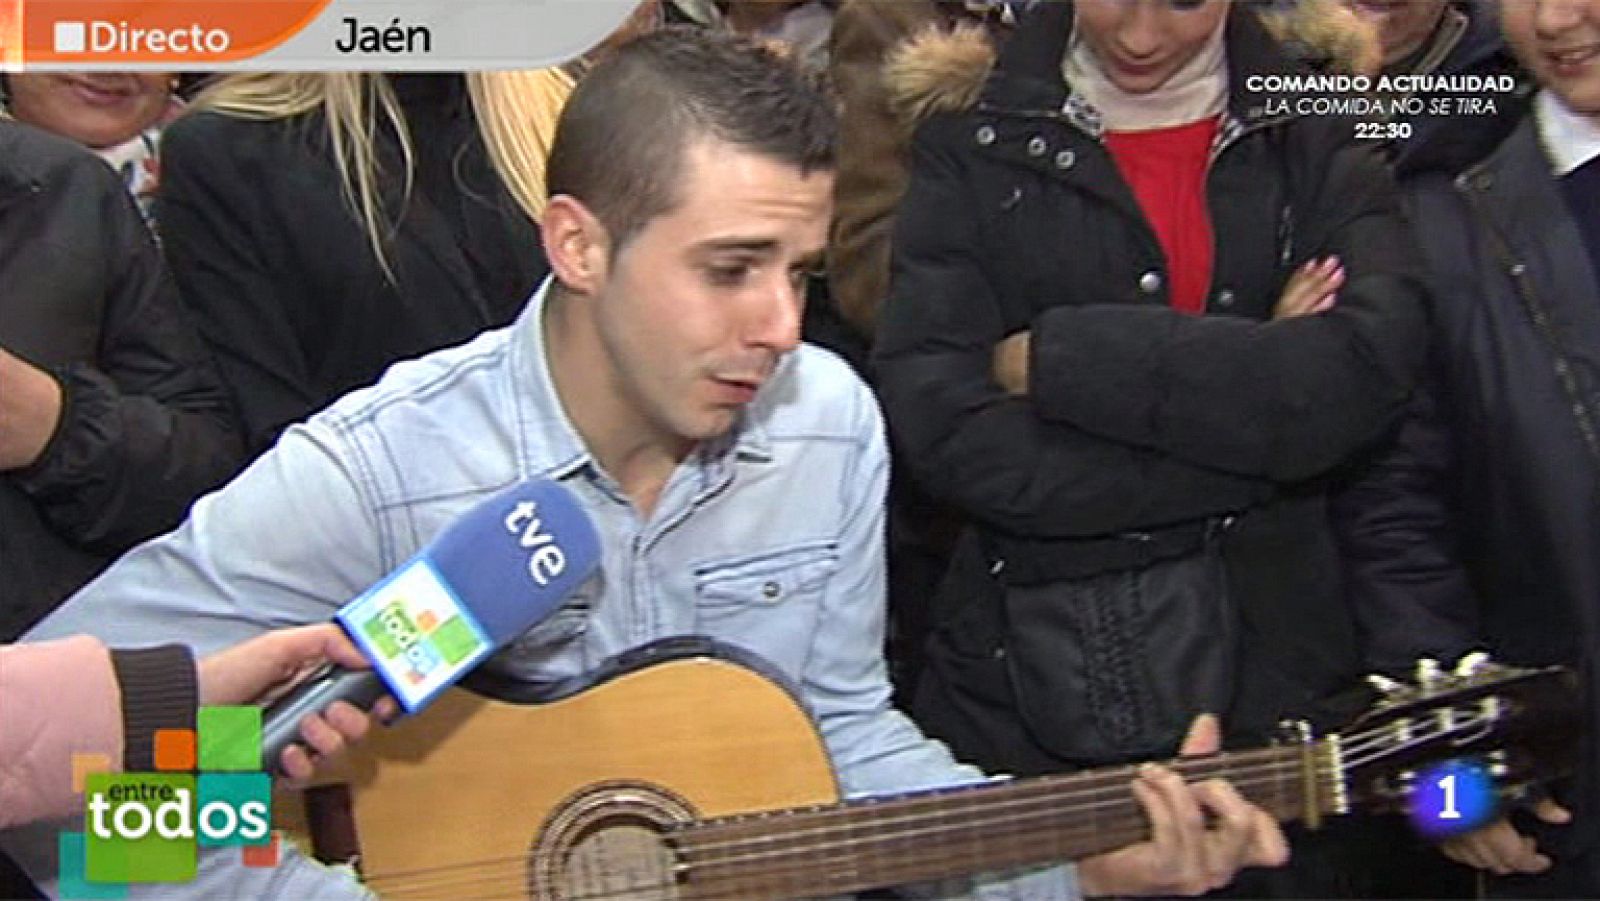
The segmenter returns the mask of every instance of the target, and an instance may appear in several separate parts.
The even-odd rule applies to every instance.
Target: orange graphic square
[[[281,833],[275,830],[272,834],[269,843],[262,845],[241,845],[241,859],[244,866],[262,868],[278,866],[280,854]]]
[[[108,772],[112,770],[110,756],[102,753],[74,753],[71,758],[72,776],[72,785],[74,793],[81,795],[84,791],[86,776],[92,773]]]
[[[418,629],[425,633],[431,633],[437,627],[437,618],[434,612],[430,610],[424,610],[418,616],[416,622]]]
[[[22,61],[22,0],[0,0],[0,71],[14,71],[20,69]]]
[[[156,771],[189,771],[195,769],[197,756],[195,731],[188,729],[161,729],[154,732],[154,762]]]

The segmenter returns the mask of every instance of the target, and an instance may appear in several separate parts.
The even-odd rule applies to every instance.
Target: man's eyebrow
[[[779,242],[769,239],[750,239],[732,238],[730,239],[714,239],[703,242],[696,247],[698,251],[709,252],[744,251],[754,253],[770,253],[776,250]]]
[[[802,258],[795,263],[796,268],[812,271],[817,271],[822,269],[825,265],[826,255],[826,251],[817,251]]]

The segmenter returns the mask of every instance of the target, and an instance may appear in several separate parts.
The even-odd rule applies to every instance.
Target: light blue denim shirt
[[[543,337],[543,288],[516,323],[461,346],[396,365],[373,387],[351,394],[283,436],[279,444],[227,487],[199,501],[181,528],[132,551],[32,632],[29,640],[87,632],[122,647],[179,640],[207,653],[276,627],[318,622],[399,565],[459,514],[521,478],[558,479],[580,499],[602,536],[601,571],[556,614],[531,630],[489,664],[527,681],[546,682],[581,674],[623,650],[673,635],[704,634],[754,651],[795,685],[818,722],[846,794],[883,793],[979,780],[893,708],[882,651],[885,625],[884,509],[888,456],[875,398],[844,363],[809,345],[786,357],[730,436],[702,448],[676,468],[649,519],[641,519],[613,479],[600,469],[563,411],[548,370]],[[244,869],[233,854],[203,854],[200,876],[184,893],[195,897],[334,896],[358,894],[349,879],[292,854],[276,869]],[[983,897],[1076,898],[1072,867],[1052,867],[976,883]],[[36,876],[54,872],[54,828],[40,841],[8,840]],[[174,885],[150,893],[171,898]]]

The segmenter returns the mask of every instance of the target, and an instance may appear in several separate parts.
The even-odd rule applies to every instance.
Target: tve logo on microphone
[[[532,550],[527,563],[529,572],[538,585],[545,586],[564,572],[566,567],[565,553],[545,526],[539,515],[537,503],[532,501],[521,501],[505,519],[506,532],[517,535],[519,546]]]

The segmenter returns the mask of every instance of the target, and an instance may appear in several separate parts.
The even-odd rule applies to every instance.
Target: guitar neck
[[[1067,775],[987,784],[893,798],[858,801],[823,808],[700,822],[675,836],[680,860],[686,867],[687,897],[771,899],[821,896],[1087,857],[1147,838],[1149,826],[1128,785],[1136,775],[1132,766]],[[1315,745],[1272,748],[1179,761],[1171,765],[1189,779],[1227,778],[1243,796],[1281,821],[1319,817],[1338,808],[1338,774]]]

